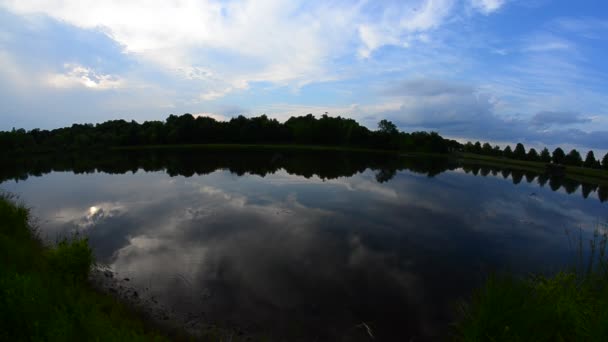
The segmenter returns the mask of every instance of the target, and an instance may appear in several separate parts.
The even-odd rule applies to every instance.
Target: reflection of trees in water
[[[542,188],[546,184],[549,179],[549,176],[546,174],[539,174],[538,177],[538,183]]]
[[[466,173],[486,177],[490,175],[511,179],[513,184],[520,184],[524,178],[527,184],[537,180],[538,185],[542,187],[548,182],[551,190],[556,191],[562,188],[569,194],[574,194],[580,187],[583,198],[588,198],[592,192],[596,192],[599,200],[603,202],[608,200],[608,187],[604,185],[582,183],[568,178],[551,176],[528,171],[484,165],[461,163],[449,158],[407,157],[399,157],[394,154],[305,151],[241,151],[181,150],[170,150],[117,151],[101,153],[45,155],[1,163],[0,168],[0,181],[11,179],[24,180],[29,176],[37,176],[54,171],[71,171],[75,173],[103,172],[113,174],[135,172],[141,169],[145,171],[165,171],[172,176],[180,175],[188,177],[207,174],[220,170],[227,170],[237,175],[253,174],[263,177],[281,170],[291,174],[309,178],[315,176],[324,179],[332,179],[340,177],[349,177],[369,169],[374,170],[376,180],[380,183],[388,182],[400,171],[408,171],[433,177],[443,172],[460,168]]]
[[[458,167],[456,163],[446,158],[402,158],[395,154],[304,151],[283,151],[279,153],[270,151],[240,151],[180,150],[146,150],[144,151],[120,151],[91,154],[70,154],[46,155],[6,163],[0,170],[0,179],[4,180],[8,179],[25,180],[29,176],[37,176],[54,171],[71,171],[77,173],[103,172],[113,174],[135,172],[141,169],[145,171],[165,171],[171,176],[189,176],[209,174],[217,170],[227,170],[237,175],[252,174],[262,176],[284,170],[288,173],[308,178],[315,176],[325,179],[332,179],[340,177],[349,177],[369,169],[376,170],[378,182],[386,182],[393,178],[397,172],[406,170],[432,177],[448,170],[452,170]]]
[[[376,174],[375,179],[380,183],[384,183],[390,180],[395,176],[396,172],[396,170],[392,169],[380,169]]]
[[[522,172],[518,170],[513,170],[512,173],[512,180],[513,184],[517,185],[518,184],[522,181],[524,175],[523,172]]]
[[[608,186],[600,186],[598,189],[598,195],[599,199],[603,202],[608,200]]]
[[[532,171],[523,171],[515,169],[495,167],[496,166],[480,166],[463,164],[460,168],[468,174],[487,176],[490,174],[507,179],[511,177],[512,183],[516,185],[521,183],[524,177],[527,183],[531,183],[536,180],[537,184],[542,188],[549,182],[549,187],[553,192],[563,188],[567,194],[574,194],[580,187],[583,198],[588,198],[592,192],[597,192],[598,199],[602,202],[608,201],[608,186],[588,183],[583,183],[569,178],[552,176],[542,173],[536,173]]]
[[[596,191],[598,187],[598,185],[596,184],[592,184],[582,183],[582,194],[584,198],[588,198],[589,194],[593,191]]]
[[[530,183],[535,179],[537,175],[535,173],[528,171],[524,173],[527,182]]]

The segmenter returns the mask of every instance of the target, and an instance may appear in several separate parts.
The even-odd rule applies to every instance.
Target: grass
[[[551,277],[535,275],[524,278],[519,278],[512,276],[492,276],[486,281],[485,285],[474,294],[471,302],[462,305],[460,312],[461,316],[455,327],[455,340],[460,341],[608,341],[608,259],[605,254],[608,237],[605,229],[597,229],[591,244],[591,252],[585,267],[579,264],[576,269],[558,273]],[[578,248],[582,250],[582,240]]]
[[[544,173],[546,164],[542,162],[524,161],[512,159],[488,156],[481,155],[470,153],[458,153],[456,156],[463,160],[469,160],[488,165],[503,166],[509,166],[520,170]],[[608,172],[604,170],[570,166],[565,166],[565,171],[566,177],[577,181],[602,185],[608,185]]]
[[[29,210],[9,196],[1,194],[0,199],[0,341],[161,341],[166,340],[165,336],[150,329],[135,313],[112,297],[94,291],[90,286],[87,279],[94,262],[93,255],[86,238],[76,236],[68,240],[63,240],[53,247],[44,246],[31,226]]]

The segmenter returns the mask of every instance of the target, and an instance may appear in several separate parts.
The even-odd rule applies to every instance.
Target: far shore
[[[500,157],[495,157],[462,152],[454,152],[446,154],[415,152],[406,152],[394,150],[374,149],[343,146],[306,145],[286,144],[180,144],[178,145],[144,145],[113,147],[112,150],[156,150],[161,149],[165,150],[180,149],[219,150],[271,150],[294,151],[319,151],[352,152],[373,153],[394,154],[403,157],[441,157],[454,158],[466,163],[473,163],[483,165],[503,167],[519,170],[540,173],[545,173],[546,169],[546,163],[530,161],[525,161]],[[593,183],[600,185],[608,185],[608,172],[600,169],[594,169],[572,166],[565,166],[565,177],[581,182]]]

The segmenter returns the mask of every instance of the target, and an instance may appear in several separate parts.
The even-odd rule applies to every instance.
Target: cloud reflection
[[[490,270],[513,269],[523,272],[549,268],[564,262],[567,243],[562,226],[574,226],[603,211],[601,203],[559,193],[527,183],[516,186],[499,176],[474,177],[459,170],[445,172],[431,179],[405,170],[398,172],[387,182],[377,183],[375,171],[367,169],[353,176],[329,179],[295,176],[281,169],[264,177],[248,174],[237,177],[229,171],[215,171],[198,177],[169,176],[162,172],[111,175],[97,174],[75,175],[50,174],[34,180],[35,186],[28,188],[29,180],[14,186],[26,201],[40,193],[53,193],[57,200],[36,203],[57,232],[85,229],[99,259],[123,276],[128,276],[139,289],[149,288],[149,294],[184,316],[193,313],[211,322],[239,327],[255,333],[271,332],[275,337],[331,340],[354,337],[360,332],[356,326],[365,321],[380,339],[439,338],[451,317],[451,306],[456,299],[465,296]]]

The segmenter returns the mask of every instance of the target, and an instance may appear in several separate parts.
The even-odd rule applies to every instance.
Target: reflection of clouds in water
[[[486,219],[501,220],[506,218],[520,223],[524,226],[535,227],[544,227],[547,234],[556,234],[556,227],[560,232],[564,229],[578,227],[584,227],[587,229],[593,229],[596,218],[586,212],[580,207],[572,206],[570,201],[571,197],[562,195],[558,193],[546,191],[531,192],[528,190],[533,189],[529,187],[512,193],[508,196],[488,198],[482,204],[482,209],[479,215],[485,215]],[[503,227],[508,229],[513,227]]]
[[[293,194],[282,201],[261,205],[234,201],[235,196],[218,189],[209,189],[204,193],[216,202],[214,213],[203,217],[195,214],[175,220],[172,225],[148,229],[143,235],[131,237],[128,244],[116,252],[112,267],[120,273],[130,274],[144,282],[152,278],[151,287],[173,305],[180,306],[182,310],[211,310],[221,319],[255,324],[277,320],[277,315],[292,313],[291,319],[303,319],[302,314],[310,315],[309,310],[322,310],[317,315],[328,315],[327,320],[336,320],[330,316],[352,305],[345,321],[333,322],[342,328],[359,323],[355,316],[375,305],[381,310],[387,304],[385,296],[390,294],[393,302],[414,306],[417,317],[414,322],[422,321],[423,287],[419,278],[413,273],[402,269],[407,266],[397,261],[398,255],[386,255],[365,246],[360,237],[352,237],[348,234],[337,235],[321,227],[348,225],[348,219],[324,210],[309,208],[301,204]],[[196,298],[197,290],[211,295],[202,304],[200,298]],[[199,197],[202,207],[209,198]],[[380,314],[376,312],[369,319],[378,319]],[[197,207],[197,203],[188,202],[191,208]],[[279,324],[290,324],[287,320]],[[303,311],[299,314],[291,311]]]
[[[379,196],[394,199],[397,197],[397,193],[392,189],[382,185],[373,178],[375,172],[370,170],[360,173],[352,177],[339,177],[331,179],[323,179],[315,175],[308,178],[296,175],[289,174],[285,170],[281,169],[273,174],[271,185],[276,186],[303,185],[309,186],[314,185],[321,185],[325,187],[333,186],[342,187],[350,191],[364,191]]]
[[[52,218],[53,222],[51,223],[62,225],[71,224],[80,229],[87,229],[97,224],[105,219],[124,214],[127,208],[123,204],[119,203],[102,202],[89,207],[77,208],[64,208],[58,211],[56,215]]]
[[[168,177],[163,173],[127,175],[81,175],[72,177],[90,180],[84,185],[68,184],[59,195],[70,200],[45,203],[48,212],[61,214],[54,224],[64,228],[85,227],[97,254],[121,274],[128,276],[140,287],[150,287],[159,299],[183,311],[206,311],[211,318],[260,328],[296,324],[303,326],[305,331],[315,331],[331,324],[337,331],[365,321],[381,331],[431,333],[442,327],[451,300],[469,290],[482,269],[512,265],[521,266],[544,265],[562,251],[556,245],[554,222],[581,220],[585,214],[601,211],[600,204],[537,189],[538,196],[526,197],[529,192],[525,184],[514,186],[508,181],[492,177],[475,177],[457,172],[445,172],[434,179],[402,171],[385,184],[376,183],[374,171],[368,170],[353,177],[326,180],[293,176],[282,170],[271,176],[236,176],[227,171],[217,171],[201,177]],[[521,263],[512,262],[514,254],[521,255]]]

